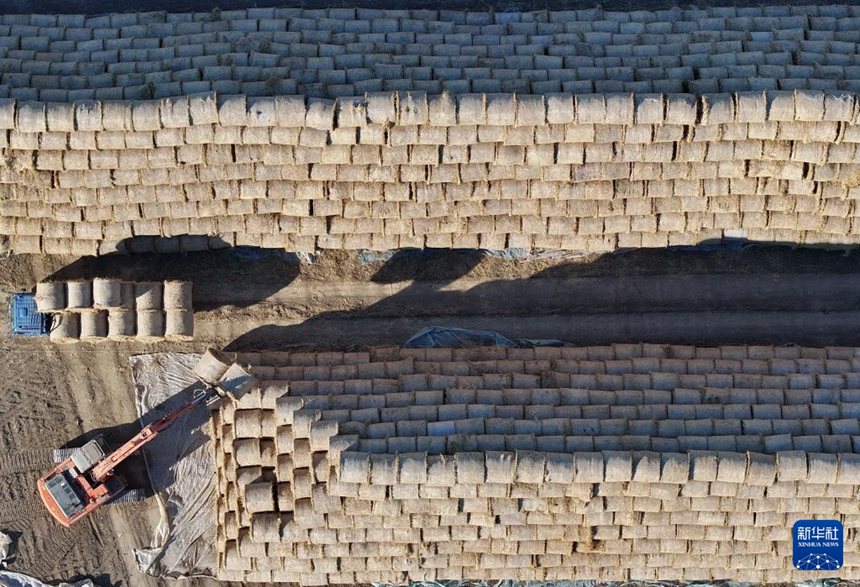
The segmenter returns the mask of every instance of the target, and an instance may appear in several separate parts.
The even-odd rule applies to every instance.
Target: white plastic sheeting
[[[138,567],[142,572],[158,577],[214,576],[217,560],[215,545],[216,531],[215,506],[216,495],[215,464],[209,425],[210,412],[202,406],[176,423],[143,449],[149,474],[162,514],[149,548],[135,550]],[[130,361],[137,411],[144,426],[190,399],[192,391],[200,386],[191,370],[200,358],[198,354],[157,353],[131,357]]]

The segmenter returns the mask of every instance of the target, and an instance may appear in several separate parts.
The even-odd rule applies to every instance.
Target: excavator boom
[[[107,456],[92,469],[92,478],[99,483],[112,475],[113,469],[145,445],[155,439],[160,432],[168,428],[177,420],[203,403],[207,402],[213,397],[219,394],[215,387],[208,387],[205,391],[200,393],[180,407],[148,425],[125,443]]]

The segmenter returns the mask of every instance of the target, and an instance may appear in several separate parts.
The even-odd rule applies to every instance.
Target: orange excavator
[[[192,372],[203,387],[196,390],[192,398],[181,406],[145,427],[137,434],[109,455],[100,439],[91,440],[81,447],[74,450],[36,483],[41,499],[51,515],[63,526],[68,527],[103,505],[113,502],[128,500],[129,496],[137,496],[136,490],[128,490],[124,478],[115,472],[117,466],[155,438],[180,418],[202,405],[213,407],[225,397],[236,399],[257,385],[256,379],[223,352],[208,349]]]

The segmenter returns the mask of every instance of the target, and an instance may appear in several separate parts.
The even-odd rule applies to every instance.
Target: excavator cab
[[[54,469],[38,481],[37,486],[42,500],[53,517],[64,526],[68,526],[98,507],[121,496],[125,491],[125,484],[119,476],[111,476],[101,481],[94,480],[87,475],[93,467],[105,459],[106,452],[101,439],[94,439],[74,451],[65,459],[58,463]]]

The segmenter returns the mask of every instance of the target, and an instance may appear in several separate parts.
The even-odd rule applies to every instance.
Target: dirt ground
[[[599,257],[537,259],[512,261],[469,252],[404,253],[391,258],[361,263],[353,253],[320,254],[310,265],[278,252],[241,250],[181,255],[155,255],[78,260],[66,258],[21,256],[0,259],[0,288],[4,303],[9,292],[31,290],[39,279],[105,276],[141,279],[180,277],[193,280],[197,338],[194,343],[83,343],[56,345],[44,340],[10,337],[6,317],[0,323],[0,516],[0,529],[16,533],[19,551],[11,568],[49,580],[92,577],[97,585],[160,585],[136,571],[131,549],[148,544],[158,513],[154,500],[105,509],[68,531],[49,519],[35,495],[35,480],[51,466],[50,451],[71,441],[83,442],[95,431],[104,431],[108,442],[118,443],[134,433],[135,411],[127,364],[129,355],[163,350],[202,350],[208,345],[247,350],[311,346],[319,348],[357,348],[377,344],[399,344],[419,328],[430,324],[493,329],[511,337],[553,337],[578,343],[635,340],[658,342],[860,344],[860,256],[857,252],[752,247],[744,250],[680,251],[643,251]]]

